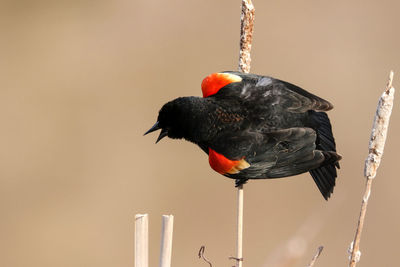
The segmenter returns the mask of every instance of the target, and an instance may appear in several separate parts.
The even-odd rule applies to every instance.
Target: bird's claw
[[[247,183],[248,179],[236,179],[235,182],[235,187],[238,187],[246,183]]]

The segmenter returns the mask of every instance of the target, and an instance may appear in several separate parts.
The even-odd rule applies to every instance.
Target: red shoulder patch
[[[239,82],[243,79],[239,76],[234,74],[228,73],[213,73],[208,76],[204,79],[203,80],[201,85],[203,96],[203,97],[207,97],[216,94],[220,89],[229,84],[235,82]]]
[[[231,160],[220,154],[210,148],[209,149],[209,163],[212,169],[221,174],[235,174],[246,168],[250,167],[250,164],[243,158],[240,160]]]

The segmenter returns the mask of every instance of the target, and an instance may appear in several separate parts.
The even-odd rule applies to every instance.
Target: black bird
[[[145,134],[161,129],[157,142],[166,136],[175,139],[183,138],[198,145],[205,152],[209,155],[209,163],[214,170],[223,175],[236,180],[236,186],[243,184],[249,179],[265,179],[287,177],[303,173],[309,171],[323,196],[327,200],[333,191],[341,156],[336,153],[336,147],[329,119],[325,112],[333,108],[329,102],[294,85],[271,77],[228,71],[209,75],[202,82],[203,97],[181,97],[165,104],[160,110],[156,124],[149,130]]]

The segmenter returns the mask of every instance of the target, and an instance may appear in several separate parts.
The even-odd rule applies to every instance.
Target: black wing
[[[299,112],[304,112],[308,110],[323,111],[327,111],[333,108],[333,105],[327,101],[315,95],[310,93],[299,87],[290,83],[276,79],[271,77],[252,74],[246,74],[238,72],[228,72],[242,77],[242,81],[229,84],[218,91],[213,97],[220,98],[238,98],[245,102],[250,101],[252,105],[262,105],[271,104],[278,105],[290,112],[296,113]]]
[[[310,128],[290,128],[269,133],[265,133],[262,138],[254,136],[254,140],[250,140],[249,136],[243,137],[242,141],[238,143],[237,139],[233,140],[225,140],[229,143],[235,143],[235,145],[244,151],[236,152],[237,150],[225,149],[225,152],[235,151],[235,153],[244,153],[246,161],[250,164],[249,168],[243,170],[237,174],[228,176],[235,179],[252,179],[277,178],[291,176],[306,172],[312,169],[318,168],[325,159],[321,151],[315,150],[316,132]],[[222,149],[216,143],[216,149]],[[235,156],[233,153],[228,156]]]
[[[310,128],[290,128],[269,133],[265,133],[262,137],[257,134],[231,138],[225,137],[225,144],[232,144],[232,147],[221,147],[216,143],[215,148],[228,157],[237,159],[241,158],[246,154],[245,159],[251,166],[235,174],[226,174],[226,176],[237,180],[239,184],[251,179],[258,179],[279,178],[292,176],[307,172],[309,171],[314,180],[325,199],[328,199],[332,192],[335,185],[335,180],[337,176],[336,167],[339,167],[338,162],[341,158],[333,149],[328,151],[322,150],[326,143],[321,144],[317,132]]]
[[[237,160],[244,157],[250,163],[250,167],[235,174],[227,174],[228,177],[244,181],[248,179],[277,178],[291,176],[309,171],[325,199],[332,193],[337,175],[336,170],[339,166],[337,161],[341,158],[336,152],[335,144],[329,120],[326,113],[316,111],[327,111],[333,108],[332,104],[325,100],[304,90],[297,86],[271,77],[235,72],[228,72],[242,77],[242,81],[228,84],[210,97],[221,103],[230,103],[226,110],[233,110],[232,104],[247,112],[243,115],[247,118],[241,123],[239,131],[233,131],[229,129],[222,131],[212,144],[207,144],[212,148],[232,160]]]

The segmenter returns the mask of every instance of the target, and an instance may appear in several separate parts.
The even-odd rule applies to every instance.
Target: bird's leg
[[[248,179],[236,179],[235,182],[235,187],[238,187],[246,183],[247,183]]]

